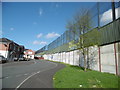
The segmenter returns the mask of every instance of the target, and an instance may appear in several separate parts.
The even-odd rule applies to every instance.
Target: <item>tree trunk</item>
[[[79,51],[79,68],[80,66],[80,49]]]
[[[84,63],[84,69],[85,73],[87,71],[86,68],[87,68],[86,65],[87,67],[86,62],[87,64],[86,60],[85,51],[83,47],[83,51]]]
[[[87,68],[90,68],[89,57],[89,47],[87,47]]]

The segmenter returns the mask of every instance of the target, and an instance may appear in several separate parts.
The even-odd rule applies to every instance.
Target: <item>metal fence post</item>
[[[114,43],[114,49],[115,61],[116,71],[116,75],[118,75],[118,69],[117,60],[116,47],[116,43]]]
[[[99,69],[101,73],[101,57],[100,46],[98,48],[99,53],[98,51],[99,55]]]
[[[111,4],[112,6],[112,16],[113,22],[116,18],[115,11],[115,4],[114,0],[112,0]]]
[[[98,16],[98,28],[100,27],[100,23],[99,12],[99,2],[97,2],[97,8],[98,14],[97,12]],[[98,29],[98,30],[99,30],[100,29]]]

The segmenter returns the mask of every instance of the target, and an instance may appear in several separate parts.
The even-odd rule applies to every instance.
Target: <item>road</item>
[[[48,61],[42,60],[32,60],[30,61],[25,61],[15,62],[3,64],[2,69],[2,87],[5,88],[14,88],[14,90],[16,90],[20,88],[53,88],[53,76],[55,73],[56,72],[61,69],[65,67],[65,65],[61,64]]]

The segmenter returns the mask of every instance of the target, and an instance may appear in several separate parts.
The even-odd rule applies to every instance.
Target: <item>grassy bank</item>
[[[54,87],[57,88],[118,88],[118,76],[112,75],[114,74],[102,73],[97,71],[87,70],[87,72],[84,72],[82,68],[76,66],[66,65],[66,68],[63,69],[59,71],[55,74],[53,79],[54,81]]]

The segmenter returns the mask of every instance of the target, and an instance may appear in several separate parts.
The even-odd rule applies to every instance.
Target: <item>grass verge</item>
[[[53,80],[54,84],[54,88],[118,88],[118,78],[120,81],[120,77],[116,76],[117,75],[107,73],[103,73],[96,71],[91,70],[87,70],[87,72],[84,72],[83,68],[77,67],[78,66],[65,65],[67,66],[63,69],[57,72],[54,76]]]

